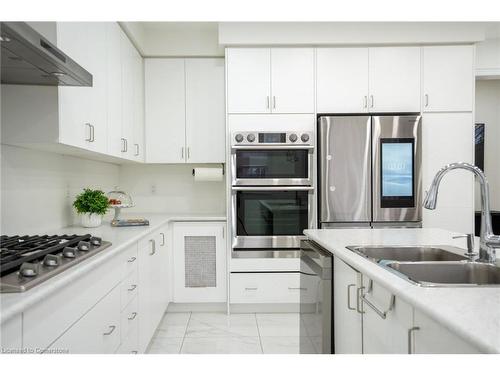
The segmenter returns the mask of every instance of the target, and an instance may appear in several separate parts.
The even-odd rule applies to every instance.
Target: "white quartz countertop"
[[[97,265],[114,256],[153,231],[170,222],[177,221],[226,221],[225,215],[209,214],[179,214],[175,213],[155,214],[144,214],[124,215],[124,217],[144,217],[150,220],[150,226],[128,227],[111,227],[108,222],[103,222],[102,226],[95,228],[84,228],[80,226],[74,226],[56,229],[47,234],[89,234],[100,237],[104,240],[113,243],[110,247],[37,286],[25,292],[19,293],[6,293],[0,294],[0,323],[8,320],[44,298],[89,272]]]
[[[494,353],[500,353],[500,287],[491,286],[479,287],[421,287],[410,283],[386,270],[369,260],[347,249],[346,246],[357,245],[451,245],[459,247],[465,247],[465,239],[451,239],[455,233],[439,229],[397,229],[339,229],[305,230],[307,237],[320,245],[359,271],[432,318],[483,352]]]

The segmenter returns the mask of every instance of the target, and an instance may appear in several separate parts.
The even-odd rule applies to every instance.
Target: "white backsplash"
[[[209,164],[199,165],[195,164],[147,165],[122,165],[120,173],[120,181],[119,188],[131,194],[136,206],[126,212],[147,212],[198,213],[211,213],[225,215],[225,182],[195,182],[191,172],[193,168],[201,166],[219,167],[221,164]]]
[[[113,164],[88,160],[74,157],[4,145],[1,146],[1,234],[36,234],[70,225],[77,222],[78,218],[72,206],[75,197],[84,187],[99,188],[106,192],[113,188],[119,181],[120,166]]]

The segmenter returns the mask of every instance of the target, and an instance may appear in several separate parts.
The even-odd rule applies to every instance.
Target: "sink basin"
[[[489,285],[496,286],[500,285],[500,267],[492,264],[469,262],[428,262],[414,263],[394,262],[386,265],[390,269],[398,272],[395,273],[421,286],[468,286]]]
[[[459,261],[467,259],[465,256],[457,254],[448,250],[453,250],[462,254],[465,250],[456,247],[448,246],[442,246],[438,247],[432,246],[347,246],[348,249],[375,262],[386,261],[413,262],[422,262],[431,261],[435,262],[448,261]]]

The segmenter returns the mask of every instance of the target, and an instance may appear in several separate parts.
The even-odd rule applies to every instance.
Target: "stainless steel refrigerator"
[[[416,227],[421,226],[421,156],[422,152],[421,137],[421,116],[417,115],[351,116],[321,116],[318,121],[319,147],[318,153],[319,183],[319,224],[321,228],[336,227],[370,227],[383,226]]]

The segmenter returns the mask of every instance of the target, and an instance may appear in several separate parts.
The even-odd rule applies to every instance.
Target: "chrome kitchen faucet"
[[[493,234],[491,220],[489,194],[489,187],[487,179],[482,170],[471,164],[463,162],[458,162],[446,165],[437,172],[426,195],[423,205],[426,209],[434,210],[436,207],[439,186],[442,178],[448,172],[455,169],[461,169],[469,171],[476,175],[479,180],[481,191],[481,201],[482,205],[481,216],[480,247],[478,262],[495,263],[496,259],[496,248],[500,248],[500,236]]]

